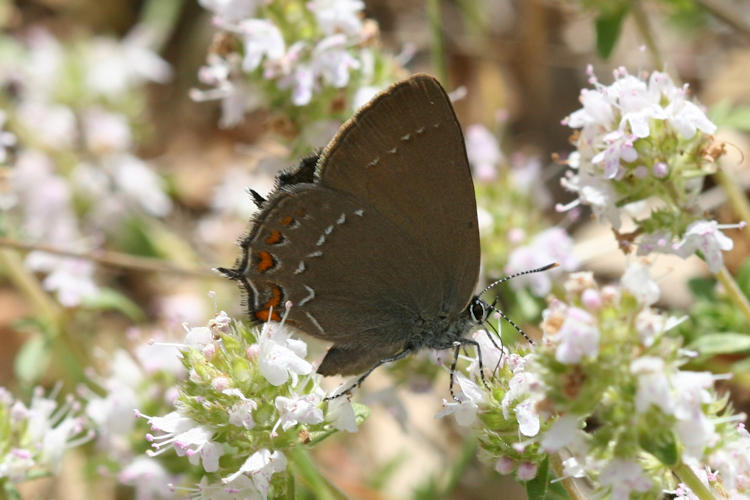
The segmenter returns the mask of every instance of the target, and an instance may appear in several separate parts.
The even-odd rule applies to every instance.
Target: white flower
[[[136,26],[122,41],[101,37],[93,39],[84,54],[85,70],[84,81],[91,91],[108,96],[118,95],[145,81],[164,83],[171,77],[171,67],[150,48],[152,34],[143,26]]]
[[[222,391],[224,394],[236,396],[241,400],[233,405],[229,412],[229,423],[233,425],[243,427],[248,430],[255,427],[255,422],[252,416],[252,412],[256,410],[258,407],[257,403],[253,400],[245,397],[239,389],[233,388]]]
[[[348,85],[350,76],[350,71],[360,67],[359,61],[352,56],[347,49],[348,45],[348,41],[344,35],[339,34],[330,36],[321,40],[313,49],[311,67],[312,71],[327,84],[337,88],[343,88]]]
[[[600,334],[594,318],[584,310],[574,307],[570,307],[567,312],[564,323],[552,338],[556,344],[555,357],[559,362],[567,364],[575,364],[580,362],[583,357],[595,357],[598,352],[598,346]]]
[[[716,125],[710,121],[703,111],[695,104],[682,98],[674,100],[668,104],[665,110],[669,122],[684,138],[689,139],[693,137],[696,133],[699,130],[712,135],[717,129]]]
[[[304,106],[310,102],[316,86],[316,82],[315,73],[308,63],[300,63],[291,74],[279,79],[278,84],[279,88],[284,89],[292,88],[292,101],[295,106]]]
[[[249,473],[253,483],[262,496],[263,499],[267,498],[271,478],[274,473],[285,471],[287,464],[287,460],[283,453],[277,450],[272,452],[265,448],[256,452],[245,461],[238,471],[222,479],[223,484],[227,484],[232,482],[243,474]]]
[[[352,433],[358,430],[355,417],[355,413],[351,403],[346,397],[340,397],[328,401],[328,405],[326,413],[326,421],[330,421],[334,428]]]
[[[616,95],[622,117],[620,123],[621,128],[626,125],[630,128],[631,133],[638,138],[650,136],[649,119],[664,119],[665,115],[660,103],[661,96],[659,90],[646,85],[644,81],[626,73],[622,78],[615,80],[610,88]],[[655,75],[659,72],[653,72],[652,81]]]
[[[584,89],[581,92],[580,99],[583,106],[581,109],[570,114],[565,123],[572,128],[580,128],[589,125],[595,125],[606,129],[612,126],[614,119],[614,115],[611,100],[598,90]]]
[[[544,434],[542,441],[542,447],[549,453],[555,453],[573,441],[576,437],[579,431],[578,417],[575,415],[564,415],[556,420]]]
[[[669,380],[665,371],[665,366],[664,361],[660,358],[652,356],[644,356],[634,360],[630,366],[630,371],[637,376],[638,385],[635,402],[636,402],[636,411],[642,413],[648,410],[651,405],[655,405],[661,409],[665,414],[672,414],[674,410],[674,405]]]
[[[75,414],[79,408],[77,402],[70,396],[61,406],[53,399],[59,388],[54,390],[50,397],[45,397],[42,388],[36,387],[28,408],[20,401],[14,401],[8,393],[0,403],[0,412],[5,415],[5,437],[10,439],[4,441],[5,451],[0,458],[0,478],[9,477],[13,482],[25,480],[30,472],[43,470],[56,473],[60,467],[63,455],[68,449],[90,441],[93,437],[93,432],[86,429],[84,420]]]
[[[26,265],[31,269],[48,273],[42,283],[46,290],[56,292],[58,300],[63,306],[70,307],[78,306],[83,300],[95,296],[99,289],[93,279],[95,267],[91,261],[72,258],[63,258],[39,252],[32,252],[27,256]]]
[[[465,132],[466,151],[469,162],[477,179],[484,181],[489,181],[494,180],[497,176],[497,168],[503,157],[496,138],[486,127],[480,124],[476,124],[468,126]]]
[[[639,262],[632,262],[627,268],[621,279],[622,286],[635,296],[639,303],[644,306],[649,306],[655,303],[659,299],[660,291],[658,284],[651,279],[649,267]]]
[[[519,426],[519,430],[522,435],[532,437],[538,435],[540,428],[540,422],[539,413],[536,407],[536,401],[529,399],[525,399],[517,405],[514,410]]]
[[[359,0],[311,0],[307,2],[307,7],[315,16],[319,25],[323,32],[329,35],[341,32],[347,35],[358,35],[362,26],[360,15],[365,6],[363,1]]]
[[[503,358],[509,354],[507,350],[502,345],[502,340],[492,333],[485,330],[477,330],[472,333],[472,337],[479,345],[478,351],[481,355],[482,365],[486,372],[492,374]],[[478,379],[482,379],[479,369],[479,357],[474,355],[467,370],[471,375]],[[489,337],[493,335],[495,342]]]
[[[646,492],[651,488],[652,484],[650,479],[643,471],[640,465],[634,461],[616,458],[604,467],[599,476],[600,483],[611,488],[611,496],[612,500],[629,500],[631,492]]]
[[[722,251],[727,251],[733,249],[733,241],[722,233],[720,229],[733,226],[720,226],[716,221],[700,220],[689,225],[682,239],[676,246],[675,253],[684,258],[688,257],[699,250],[703,255],[710,271],[713,273],[718,273],[723,263]]]
[[[191,499],[198,500],[266,500],[266,496],[261,495],[252,480],[248,477],[244,475],[240,475],[231,481],[226,483],[209,483],[208,477],[204,476],[191,495]]]
[[[460,389],[456,395],[458,401],[451,401],[443,400],[443,405],[444,409],[434,416],[440,418],[449,414],[453,414],[458,424],[462,426],[470,426],[475,422],[479,405],[485,402],[486,396],[482,388],[460,373],[455,372],[456,384]]]
[[[100,154],[123,151],[127,150],[131,145],[132,138],[129,124],[125,116],[121,114],[112,113],[99,108],[93,108],[86,111],[83,116],[83,129],[85,141],[88,148],[95,153]]]
[[[280,415],[271,432],[274,436],[279,425],[285,431],[299,423],[310,424],[322,423],[324,419],[322,410],[318,406],[321,399],[314,394],[307,394],[303,396],[295,395],[291,398],[283,396],[277,396],[275,399],[275,406]]]
[[[518,465],[516,473],[519,481],[529,481],[535,478],[537,474],[538,470],[538,466],[536,464],[528,462],[523,462]]]
[[[621,222],[621,209],[616,205],[618,198],[610,182],[603,178],[592,174],[586,171],[581,170],[577,175],[571,175],[567,177],[563,177],[560,182],[563,187],[568,190],[577,193],[578,199],[573,202],[563,206],[558,206],[558,211],[564,211],[572,209],[582,203],[590,206],[597,217],[606,219],[615,229],[619,229]]]
[[[620,130],[616,130],[607,134],[602,138],[604,147],[590,160],[592,164],[600,164],[603,168],[603,177],[607,179],[612,179],[618,176],[621,172],[621,161],[630,162],[635,161],[638,157],[637,153],[633,146],[633,142],[634,138],[625,133]]]
[[[34,139],[53,149],[71,149],[78,137],[78,132],[75,115],[71,109],[65,106],[57,104],[48,104],[37,101],[24,101],[18,108],[18,117],[24,127],[34,134]]]
[[[174,480],[173,476],[169,473],[159,461],[142,455],[137,457],[130,463],[121,470],[117,477],[119,482],[123,484],[132,486],[135,490],[135,497],[141,500],[145,500],[157,498],[168,498],[173,494],[170,485]]]
[[[164,193],[164,182],[153,170],[148,164],[136,157],[128,154],[118,154],[108,158],[107,167],[112,174],[117,187],[125,196],[138,204],[145,210],[151,214],[160,217],[167,215],[172,209],[171,199]]]
[[[274,386],[278,386],[286,382],[291,375],[293,386],[297,383],[298,375],[306,375],[312,373],[312,365],[304,359],[307,353],[307,347],[304,341],[291,338],[291,333],[283,325],[276,323],[265,323],[260,334],[258,361],[261,374]]]
[[[152,441],[152,445],[157,451],[148,454],[152,457],[163,453],[173,447],[178,456],[187,456],[191,464],[196,465],[201,461],[205,472],[214,472],[218,470],[218,459],[223,453],[222,445],[211,440],[213,433],[210,429],[198,424],[190,418],[182,416],[177,412],[173,412],[163,417],[147,417],[152,429],[160,431],[164,433],[157,436],[146,435],[148,439]]]
[[[285,52],[285,43],[281,32],[276,25],[270,21],[263,19],[248,19],[243,21],[239,24],[238,31],[241,35],[243,39],[244,51],[244,57],[242,63],[242,69],[246,72],[251,72],[259,67],[264,57],[275,59],[281,58]]]

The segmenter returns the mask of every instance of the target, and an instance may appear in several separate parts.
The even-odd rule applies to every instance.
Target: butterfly
[[[361,375],[348,393],[379,365],[400,359],[423,348],[442,349],[455,348],[451,382],[460,346],[479,344],[465,335],[475,326],[485,321],[493,307],[474,294],[480,271],[480,248],[475,194],[463,134],[447,93],[434,77],[419,73],[382,91],[347,121],[321,153],[302,160],[296,169],[278,175],[275,189],[267,198],[250,191],[259,210],[241,244],[242,254],[233,268],[218,269],[245,289],[250,317],[256,322],[285,321],[313,336],[333,343],[316,371],[324,375]]]

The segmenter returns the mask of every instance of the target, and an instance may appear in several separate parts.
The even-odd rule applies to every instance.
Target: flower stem
[[[554,473],[557,478],[564,478],[559,481],[565,489],[572,500],[584,500],[588,498],[579,488],[574,478],[565,476],[561,456],[557,453],[553,453],[549,455],[549,462],[553,469]]]
[[[725,192],[733,209],[740,219],[747,223],[743,230],[746,236],[750,241],[750,202],[745,195],[738,182],[734,180],[732,175],[724,168],[718,168],[714,176],[717,181]]]
[[[88,252],[79,252],[41,244],[26,243],[5,237],[0,237],[0,247],[4,247],[27,251],[41,251],[56,255],[86,260],[107,266],[140,271],[176,274],[187,277],[223,279],[218,273],[198,268],[188,268],[175,265],[168,261],[156,258],[138,256],[124,253],[99,250]]]
[[[440,0],[426,0],[427,4],[427,11],[430,29],[431,39],[431,53],[432,67],[435,74],[439,80],[446,84],[446,72],[445,51],[442,27],[442,17],[441,13]]]
[[[664,70],[664,63],[657,46],[652,31],[648,22],[648,18],[642,7],[640,0],[633,0],[631,3],[631,11],[638,29],[651,56],[652,62],[655,67],[660,70]]]
[[[306,486],[312,490],[313,497],[322,500],[345,500],[348,498],[340,490],[321,474],[317,467],[311,459],[306,449],[301,446],[295,446],[286,451],[289,462],[289,465],[294,473]]]
[[[672,470],[674,474],[678,477],[680,481],[687,485],[700,500],[715,500],[715,497],[707,486],[703,484],[695,474],[693,470],[683,462],[679,462]]]
[[[724,287],[730,298],[740,310],[743,314],[748,322],[750,323],[750,302],[739,287],[734,279],[725,266],[722,267],[717,275],[717,278]]]
[[[0,248],[0,266],[14,285],[25,295],[36,311],[47,320],[50,324],[58,325],[61,313],[60,309],[53,299],[48,295],[34,275],[29,272],[25,267],[20,257],[16,251],[6,248]]]

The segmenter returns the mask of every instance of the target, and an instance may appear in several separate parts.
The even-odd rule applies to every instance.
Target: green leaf
[[[50,360],[49,344],[43,335],[35,335],[28,340],[21,348],[14,361],[14,371],[17,378],[22,382],[29,385],[35,384],[47,370]]]
[[[618,9],[613,10],[610,12],[604,12],[599,15],[595,21],[597,54],[602,58],[606,59],[610,56],[619,37],[622,25],[628,11],[627,5],[623,5]]]
[[[671,430],[659,433],[649,432],[644,432],[639,435],[639,443],[643,449],[657,458],[660,462],[669,467],[674,467],[679,463],[681,458],[676,437],[673,432]]]
[[[716,295],[715,292],[716,280],[712,278],[693,278],[688,281],[688,286],[694,297],[713,301]]]
[[[535,478],[529,481],[525,482],[526,491],[528,500],[566,500],[570,498],[566,491],[560,482],[550,482],[556,478],[549,466],[549,456],[543,462],[539,464],[537,474]]]
[[[729,332],[724,332],[720,333],[713,333],[700,336],[688,346],[691,349],[695,349],[702,355],[708,356],[712,355],[736,353],[750,350],[750,335],[741,333]]]
[[[101,288],[95,295],[82,299],[82,306],[89,309],[98,310],[114,310],[122,313],[135,322],[143,320],[145,316],[140,307],[126,296],[116,290],[109,288]]]

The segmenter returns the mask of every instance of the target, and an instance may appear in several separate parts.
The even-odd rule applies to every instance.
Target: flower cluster
[[[8,483],[18,483],[58,471],[64,454],[67,449],[78,446],[92,439],[95,435],[88,427],[87,421],[80,415],[80,404],[70,396],[60,406],[55,399],[58,391],[54,390],[47,398],[40,387],[35,389],[29,406],[11,396],[7,390],[0,386],[0,486]]]
[[[718,272],[722,264],[721,252],[732,247],[731,241],[719,231],[729,226],[719,226],[715,221],[705,220],[697,201],[705,176],[715,172],[717,159],[723,152],[722,146],[716,143],[711,135],[717,130],[700,107],[688,99],[687,86],[677,87],[666,73],[655,71],[641,78],[630,74],[623,68],[615,70],[613,84],[606,86],[600,83],[589,66],[590,82],[595,88],[582,90],[580,99],[583,107],[564,118],[563,123],[577,130],[575,137],[576,150],[566,161],[572,169],[561,182],[564,187],[578,196],[576,200],[557,209],[565,211],[581,204],[589,205],[597,216],[609,222],[619,232],[625,218],[632,219],[636,228],[627,234],[618,233],[620,244],[627,249],[636,244],[639,256],[653,252],[672,253],[686,257],[700,250],[712,272]]]
[[[304,341],[294,338],[282,323],[266,323],[260,331],[233,322],[221,311],[207,326],[189,329],[182,352],[182,361],[188,372],[188,379],[182,384],[172,412],[162,416],[139,415],[147,419],[152,431],[146,436],[152,447],[149,457],[161,457],[171,450],[199,468],[203,477],[193,484],[179,486],[199,498],[211,498],[232,492],[254,498],[278,497],[287,487],[287,451],[316,442],[339,430],[355,432],[367,409],[352,405],[345,396],[324,402],[326,393],[320,386],[320,376],[314,374],[313,365],[305,359],[307,347]]]
[[[4,108],[0,113],[0,178],[8,179],[0,187],[0,206],[6,211],[0,229],[6,236],[74,251],[86,251],[99,242],[83,235],[107,236],[126,216],[140,213],[160,217],[170,212],[172,204],[161,179],[148,164],[134,155],[136,127],[145,102],[141,86],[148,81],[164,82],[170,75],[170,67],[148,48],[149,35],[137,26],[123,41],[107,38],[83,38],[76,42],[62,43],[43,30],[31,30],[21,43],[7,37],[0,40],[0,50],[4,55],[0,64],[0,100]],[[56,293],[63,306],[74,306],[97,292],[93,265],[89,262],[32,251],[25,262],[30,270],[45,273],[44,287]]]
[[[206,63],[199,73],[200,82],[212,88],[204,91],[193,91],[193,97],[198,100],[222,99],[221,126],[228,127],[238,124],[247,112],[260,107],[282,112],[286,120],[291,120],[293,133],[310,132],[313,128],[328,132],[332,127],[316,127],[311,125],[321,120],[344,119],[392,80],[396,64],[377,49],[378,27],[373,20],[363,20],[364,1],[358,0],[289,0],[278,2],[255,0],[199,0],[200,4],[213,12],[215,25],[220,29]],[[330,138],[329,134],[324,137],[308,139],[306,146],[322,147]]]
[[[750,494],[749,434],[727,406],[727,399],[717,395],[713,384],[720,376],[680,369],[694,353],[682,349],[678,339],[665,334],[682,320],[662,314],[650,307],[659,299],[659,288],[644,264],[632,263],[619,286],[597,286],[590,273],[574,273],[565,284],[567,296],[564,301],[551,296],[542,322],[543,342],[525,355],[505,353],[497,382],[490,391],[485,391],[475,373],[470,379],[459,377],[462,404],[449,403],[446,413],[455,412],[459,423],[469,424],[478,417],[483,454],[502,473],[514,473],[520,481],[533,479],[551,453],[561,458],[554,474],[561,478],[588,478],[600,493],[609,493],[614,498],[650,498],[667,491],[690,492],[689,480],[702,481],[703,486],[740,496]]]
[[[166,411],[171,408],[179,393],[177,383],[186,377],[184,368],[178,357],[179,350],[174,346],[163,342],[140,343],[132,355],[124,349],[119,349],[112,355],[106,376],[89,373],[91,385],[79,387],[80,396],[86,401],[85,412],[97,434],[96,448],[99,453],[100,470],[115,474],[120,483],[134,487],[137,499],[166,498],[173,496],[168,484],[181,481],[192,472],[190,466],[176,460],[166,465],[144,455],[143,435],[147,430],[146,422],[137,419],[134,410],[140,408],[153,412]]]

